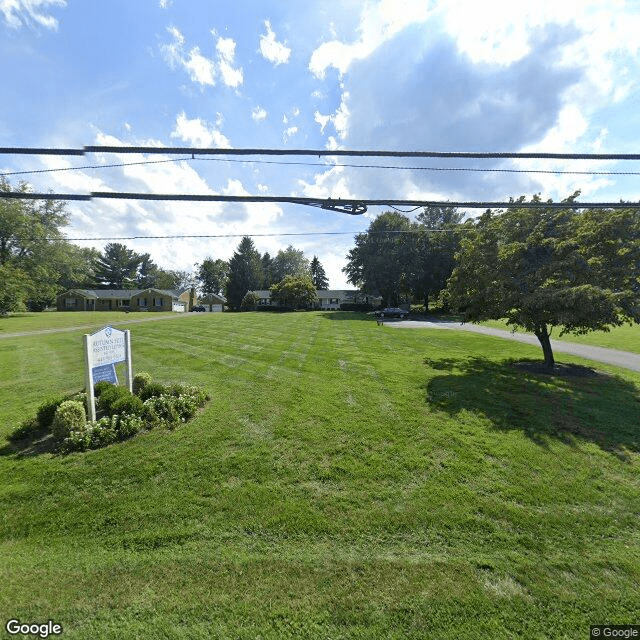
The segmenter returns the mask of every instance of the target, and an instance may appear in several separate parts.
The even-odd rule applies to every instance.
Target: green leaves
[[[640,214],[632,209],[615,211],[534,210],[519,209],[514,202],[514,207],[504,212],[484,214],[462,240],[457,265],[448,284],[447,292],[451,305],[464,313],[467,321],[506,318],[510,323],[537,332],[543,327],[561,327],[563,333],[584,333],[594,330],[606,330],[625,321],[640,321]]]

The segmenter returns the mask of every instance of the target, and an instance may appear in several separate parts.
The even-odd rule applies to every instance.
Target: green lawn
[[[206,388],[213,400],[194,421],[172,432],[156,430],[101,450],[67,456],[39,453],[38,446],[4,447],[0,461],[0,606],[6,620],[60,622],[66,638],[319,638],[587,638],[590,624],[637,623],[640,597],[640,463],[640,375],[597,364],[600,375],[567,379],[539,376],[516,369],[507,360],[541,357],[537,347],[464,332],[383,328],[363,314],[314,312],[287,314],[203,314],[131,325],[134,370],[148,370],[160,381],[180,380]],[[82,388],[82,334],[82,330],[0,340],[0,430],[7,435],[49,395]],[[45,314],[63,326],[88,323],[84,314]],[[593,363],[557,353],[561,362]]]
[[[556,340],[579,343],[627,351],[640,354],[640,325],[625,325],[618,327],[613,327],[609,332],[597,331],[582,335],[565,334],[561,337],[559,329],[555,329],[551,337]],[[510,331],[513,329],[503,321],[496,321],[488,320],[480,324]]]

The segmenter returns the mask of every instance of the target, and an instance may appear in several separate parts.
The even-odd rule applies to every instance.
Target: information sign
[[[109,364],[105,365],[101,365],[93,368],[92,372],[93,380],[94,385],[99,382],[104,381],[110,382],[111,384],[116,385],[118,384],[117,376],[114,364]]]
[[[108,326],[93,334],[85,334],[84,338],[85,356],[85,377],[87,397],[91,422],[96,420],[94,389],[94,384],[101,380],[107,380],[114,384],[118,384],[115,368],[115,363],[126,362],[125,370],[126,386],[132,392],[132,376],[130,338],[130,330],[123,331]]]

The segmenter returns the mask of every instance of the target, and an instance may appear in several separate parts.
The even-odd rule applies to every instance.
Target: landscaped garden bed
[[[22,423],[9,438],[14,441],[36,436],[44,437],[49,431],[56,443],[56,449],[62,453],[100,448],[132,437],[142,431],[160,427],[171,429],[192,419],[210,398],[201,388],[180,383],[168,384],[154,382],[148,373],[141,372],[133,379],[133,392],[105,381],[96,383],[95,389],[97,421],[87,421],[86,396],[83,392],[47,400],[39,408],[36,415]]]

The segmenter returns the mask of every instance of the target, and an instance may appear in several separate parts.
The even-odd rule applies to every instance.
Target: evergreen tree
[[[266,290],[270,288],[275,282],[273,278],[273,260],[268,252],[265,252],[261,259],[262,268],[263,272],[263,283],[262,288]]]
[[[253,242],[250,237],[244,236],[229,263],[229,276],[226,289],[227,293],[226,297],[229,305],[238,310],[247,292],[260,289],[264,279],[260,253],[256,250]]]
[[[108,289],[131,289],[135,287],[138,268],[142,261],[143,257],[119,243],[110,243],[105,246],[104,253],[100,254],[96,260],[94,266],[96,283],[99,288]]]
[[[329,287],[329,282],[326,273],[317,256],[314,255],[310,267],[311,277],[316,290],[327,290]]]

